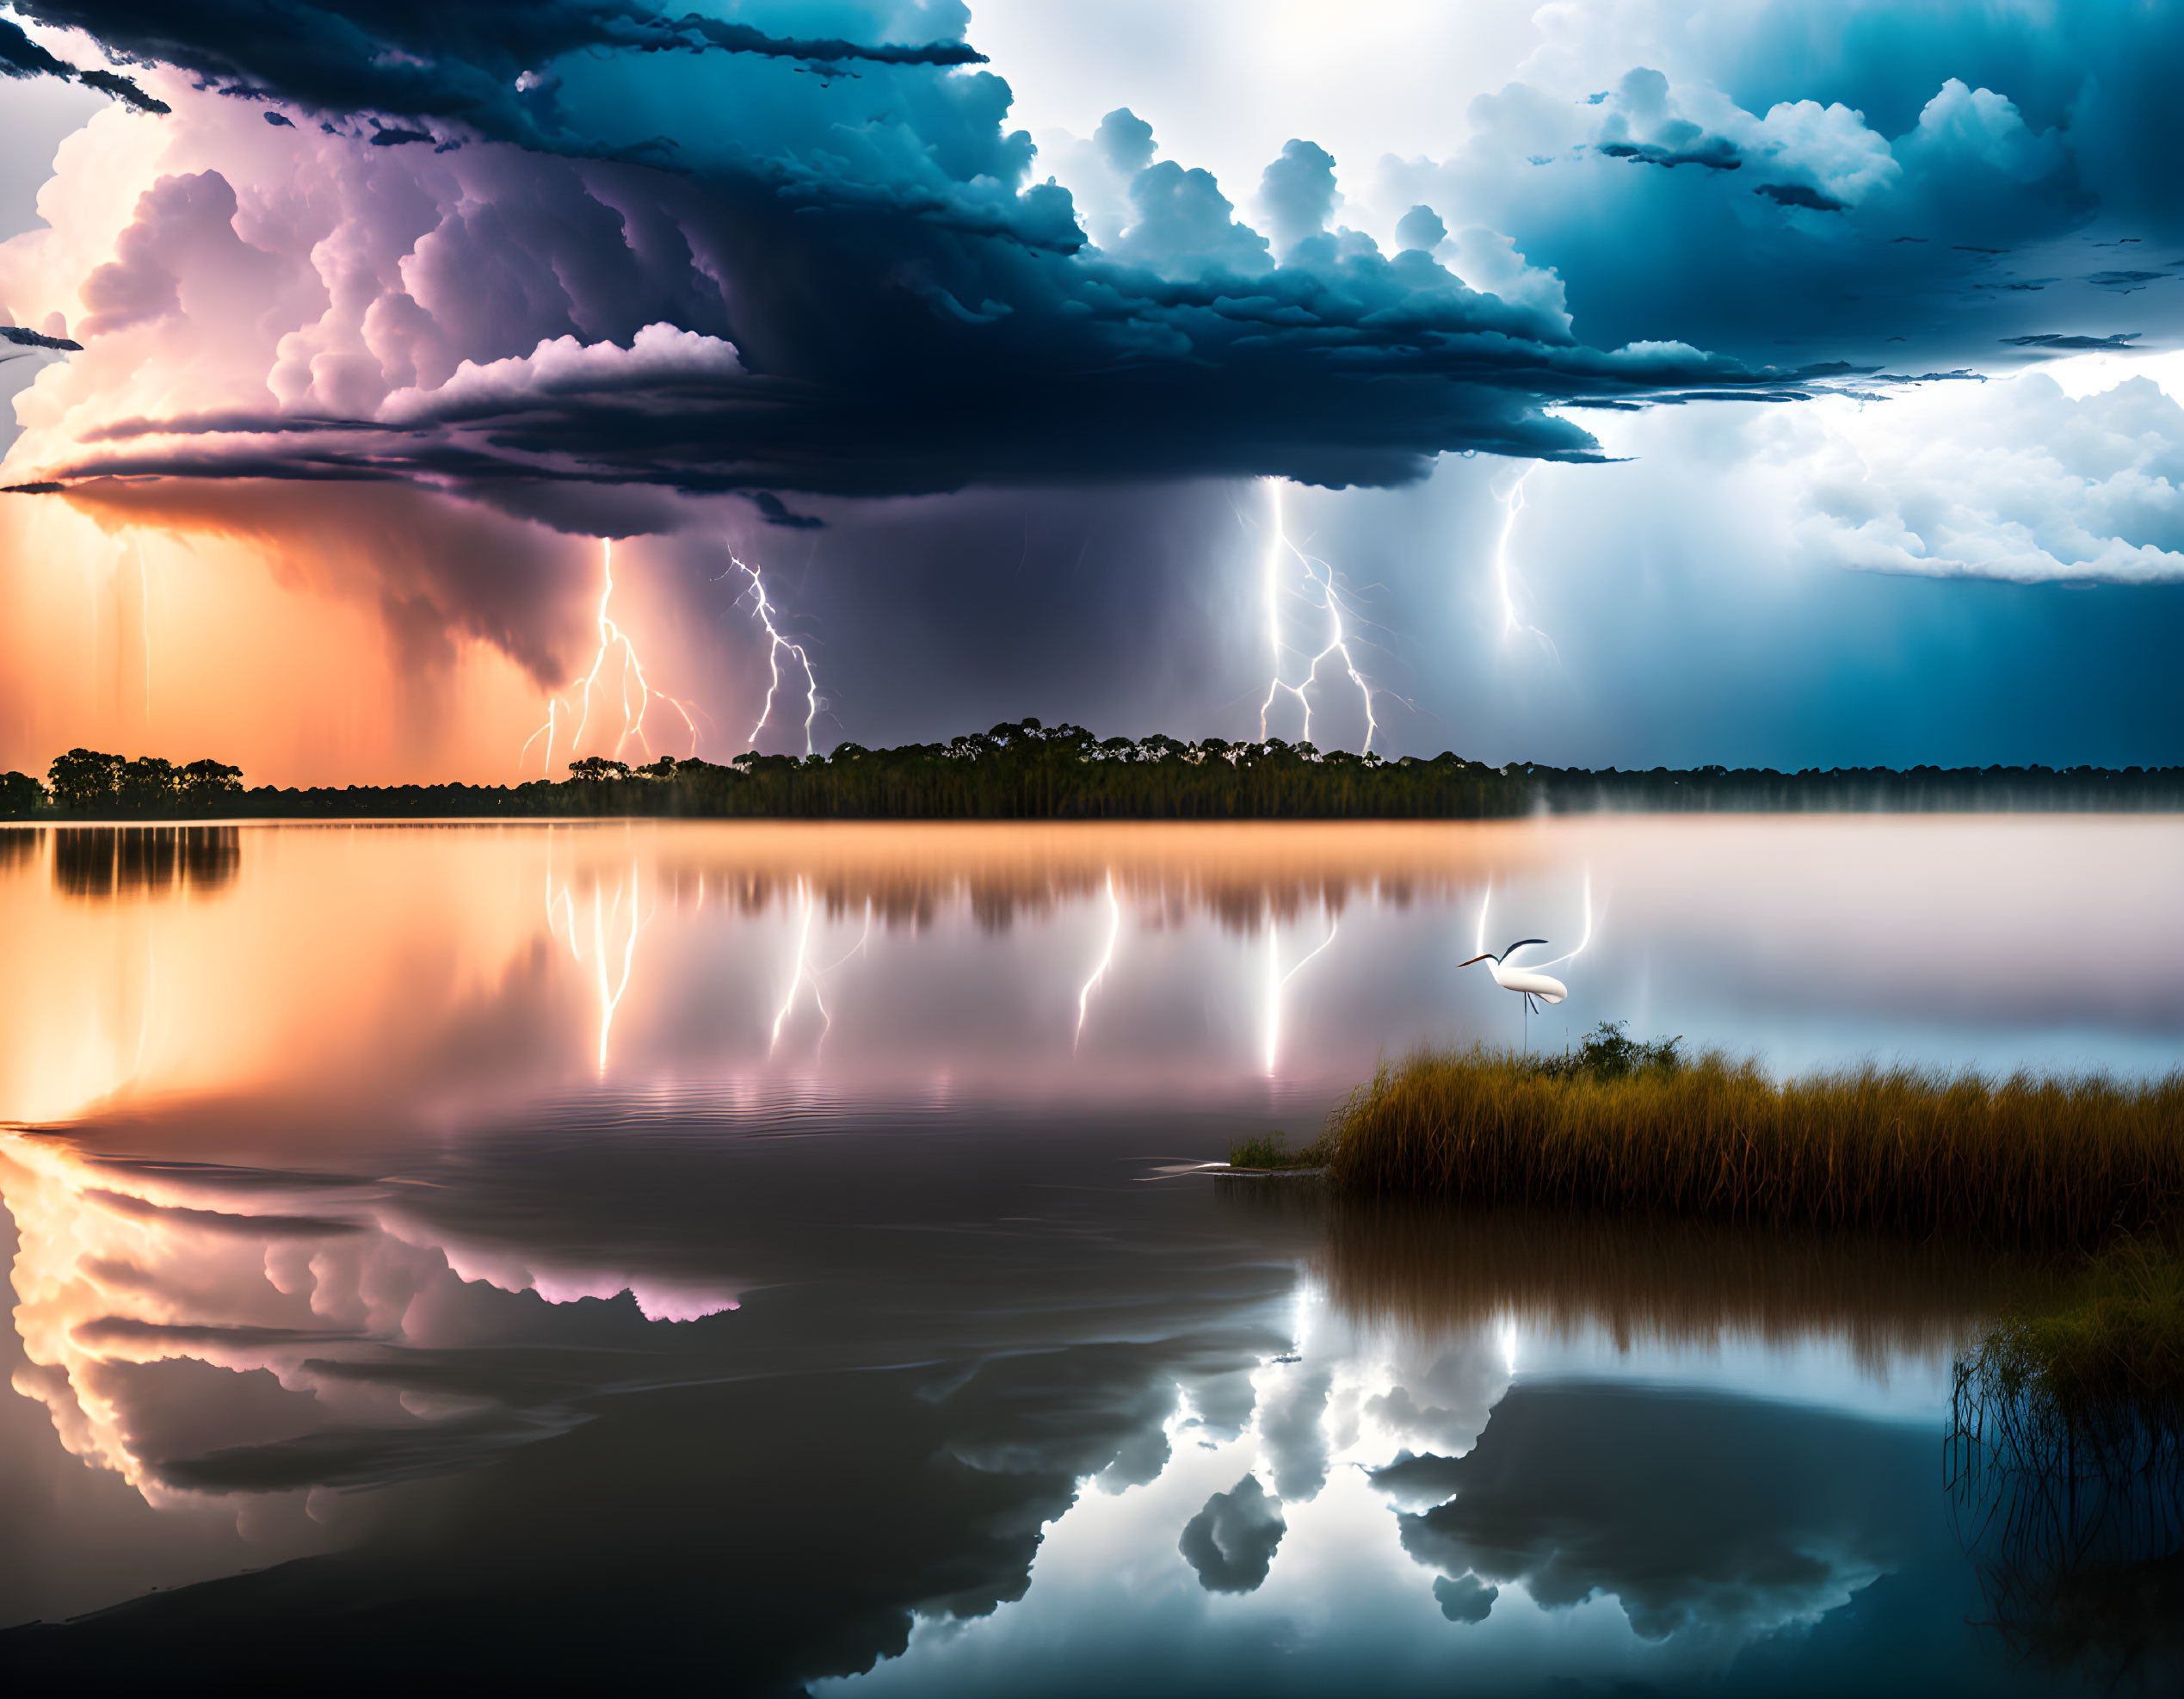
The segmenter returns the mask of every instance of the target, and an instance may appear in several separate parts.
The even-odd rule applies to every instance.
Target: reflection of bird
[[[1522,1001],[1528,1025],[1528,1016],[1542,1003],[1552,1005],[1561,1003],[1569,993],[1565,984],[1550,975],[1511,966],[1508,959],[1521,948],[1534,944],[1545,946],[1547,940],[1533,938],[1515,942],[1500,953],[1483,953],[1458,966],[1467,967],[1480,961],[1488,962],[1490,973],[1498,985],[1518,993]]]

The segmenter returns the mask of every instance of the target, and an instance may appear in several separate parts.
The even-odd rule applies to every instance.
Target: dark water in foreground
[[[1899,1019],[1905,1052],[1940,1060],[2076,1054],[2145,1066],[2174,1054],[2184,976],[2165,946],[2177,827],[2079,821],[2014,837],[1990,823],[1725,830],[1685,825],[1271,832],[802,832],[764,828],[258,830],[194,845],[22,840],[0,862],[9,968],[0,1024],[0,1196],[15,1226],[15,1307],[0,1423],[0,1671],[101,1685],[279,1678],[340,1689],[490,1683],[772,1692],[2004,1692],[2169,1690],[2177,1676],[2178,1560],[1996,1535],[1992,1504],[1944,1487],[1952,1356],[2013,1276],[1946,1250],[1332,1208],[1305,1189],[1212,1181],[1190,1165],[1270,1125],[1305,1130],[1386,1043],[1515,1029],[1490,986],[1453,975],[1484,900],[1531,932],[1592,924],[1570,1001],[1642,993],[1702,1040],[1854,1058]],[[2150,930],[2111,937],[2099,982],[2007,977],[2029,899],[2097,937],[2113,901]],[[2056,895],[2063,863],[2100,868],[2106,895]]]

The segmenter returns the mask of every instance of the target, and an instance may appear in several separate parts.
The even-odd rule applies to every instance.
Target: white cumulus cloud
[[[1826,429],[1804,456],[1805,494],[1794,534],[1811,556],[1850,568],[1928,576],[1992,578],[2023,583],[2060,581],[2145,583],[2184,579],[2184,409],[2148,376],[2132,376],[2104,391],[2074,398],[2046,374],[2034,372],[2008,380],[1935,386],[1896,400],[1862,407],[1829,404]]]

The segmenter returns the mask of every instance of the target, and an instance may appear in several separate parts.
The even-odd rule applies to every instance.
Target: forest
[[[1860,768],[1780,771],[1713,766],[1641,770],[1564,769],[1526,763],[1492,766],[1447,752],[1430,758],[1323,751],[1305,741],[1097,738],[1083,727],[1026,720],[948,741],[873,751],[849,742],[810,757],[746,753],[726,763],[663,757],[639,766],[595,756],[571,763],[568,777],[505,786],[460,784],[294,788],[245,787],[240,769],[207,758],[178,766],[161,757],[125,757],[78,748],[54,759],[44,781],[16,771],[0,775],[0,818],[92,819],[659,817],[879,819],[1471,819],[1585,812],[2164,812],[2184,810],[2184,768]]]

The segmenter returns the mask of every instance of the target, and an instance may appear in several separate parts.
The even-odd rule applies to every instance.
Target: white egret
[[[1458,966],[1467,967],[1484,961],[1498,986],[1518,993],[1524,1007],[1528,1048],[1528,1016],[1541,1004],[1552,1005],[1563,1002],[1569,993],[1565,984],[1548,974],[1513,966],[1508,959],[1521,948],[1535,944],[1545,947],[1548,940],[1534,938],[1515,942],[1500,953],[1483,953]]]

